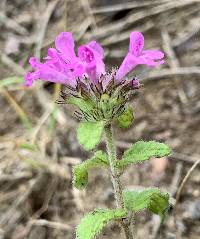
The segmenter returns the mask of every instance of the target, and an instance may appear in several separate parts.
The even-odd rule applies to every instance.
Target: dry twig
[[[200,74],[200,67],[195,66],[193,67],[179,67],[175,69],[176,68],[170,69],[161,69],[150,72],[149,71],[147,75],[143,75],[145,76],[141,78],[144,80],[142,81],[146,83],[152,80],[159,80],[167,77],[171,77],[167,79],[174,80],[173,76],[186,76],[195,75],[199,76]]]
[[[163,48],[168,57],[169,61],[168,61],[170,68],[175,69],[176,69],[181,66],[180,65],[178,58],[177,58],[172,46],[171,41],[170,35],[166,29],[163,29],[162,32],[163,44]],[[174,80],[175,80],[175,84],[177,89],[179,98],[182,103],[187,103],[187,97],[184,91],[183,87],[183,83],[180,78],[175,77]]]
[[[41,226],[45,226],[56,229],[61,230],[67,231],[72,229],[71,226],[68,225],[60,222],[55,222],[42,219],[37,219],[37,220],[35,219],[34,221],[34,219],[29,222],[32,225]]]
[[[189,170],[183,180],[178,190],[176,195],[176,199],[174,207],[174,211],[176,207],[181,195],[183,189],[190,176],[195,169],[200,163],[200,159],[196,161]]]
[[[107,5],[109,6],[97,7],[92,9],[92,13],[97,14],[101,14],[113,12],[120,11],[122,11],[130,9],[135,9],[139,8],[144,7],[155,5],[169,1],[170,0],[162,0],[155,1],[155,0],[152,2],[153,1],[137,2],[125,2],[117,4]]]

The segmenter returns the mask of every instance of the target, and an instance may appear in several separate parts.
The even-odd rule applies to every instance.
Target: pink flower
[[[44,63],[39,62],[35,57],[31,57],[29,61],[30,64],[34,70],[33,72],[28,72],[25,76],[25,83],[27,86],[31,86],[35,80],[43,80],[57,83],[69,85],[75,88],[76,84],[76,80],[78,77],[81,78],[88,76],[92,81],[95,84],[100,76],[105,73],[105,66],[103,62],[104,52],[101,46],[97,42],[93,41],[85,45],[80,46],[78,49],[78,55],[77,57],[74,51],[74,40],[72,34],[69,32],[62,32],[56,37],[55,43],[56,49],[52,48],[48,48],[48,53],[46,58],[44,58]]]
[[[164,53],[162,51],[154,50],[143,50],[144,44],[144,37],[142,33],[138,32],[132,32],[130,36],[129,52],[128,53],[124,59],[121,65],[116,73],[116,80],[120,80],[138,65],[146,65],[151,67],[155,67],[156,66],[164,63],[164,60],[161,59],[164,57]]]
[[[81,61],[82,61],[85,68],[85,70],[89,77],[95,85],[98,81],[98,78],[103,74],[105,74],[105,66],[103,62],[104,52],[102,47],[95,41],[91,41],[89,44],[80,46],[78,49],[78,56]]]

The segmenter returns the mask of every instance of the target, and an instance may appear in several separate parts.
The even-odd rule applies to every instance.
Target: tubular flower
[[[146,65],[151,67],[155,67],[156,66],[164,63],[163,56],[164,58],[164,54],[162,51],[154,50],[143,50],[144,46],[144,37],[142,33],[138,32],[132,32],[130,36],[130,41],[128,54],[127,54],[117,72],[116,73],[116,80],[120,80],[125,76],[138,65]]]
[[[92,41],[85,45],[80,46],[78,49],[78,55],[77,57],[74,51],[74,40],[72,34],[69,32],[61,32],[57,37],[55,41],[55,45],[56,49],[52,48],[48,48],[48,53],[46,58],[44,58],[44,63],[39,62],[35,57],[31,57],[29,61],[30,64],[34,70],[33,72],[28,72],[25,76],[25,85],[30,86],[32,85],[34,81],[38,79],[71,86],[74,87],[77,85],[77,79],[80,78],[89,77],[94,84],[97,82],[99,77],[103,74],[105,74],[105,66],[103,61],[104,53],[102,48],[96,41]]]

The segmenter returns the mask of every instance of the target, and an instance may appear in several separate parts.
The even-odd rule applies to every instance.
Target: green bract
[[[77,131],[77,135],[79,143],[82,145],[85,150],[90,150],[94,149],[95,146],[99,144],[102,136],[105,123],[102,121],[98,121],[100,122],[82,122],[80,123]]]
[[[85,188],[88,182],[88,170],[93,168],[104,167],[108,167],[109,164],[107,154],[101,151],[97,151],[91,159],[89,159],[78,165],[74,166],[73,171],[73,182],[74,186],[78,189],[82,189]]]
[[[116,117],[115,123],[116,123],[118,127],[123,128],[129,128],[132,124],[134,119],[133,110],[131,107],[128,107],[117,119]]]
[[[132,113],[130,109],[126,110],[127,104],[131,96],[134,94],[133,84],[132,86],[133,81],[130,80],[119,82],[116,81],[114,75],[111,78],[111,74],[102,75],[101,80],[94,85],[89,81],[87,80],[82,81],[80,80],[77,81],[76,89],[66,85],[66,90],[61,92],[61,96],[64,100],[65,103],[73,105],[77,107],[75,114],[78,119],[82,121],[92,122],[101,121],[105,121],[109,123],[114,122],[118,117],[123,116],[118,119],[120,127],[124,127],[127,128],[132,122]]]
[[[158,214],[161,218],[163,220],[165,216],[169,206],[169,195],[166,193],[161,192],[159,189],[155,188],[149,188],[149,189],[130,191],[125,191],[123,195],[124,195],[124,200],[126,209],[132,211],[137,212],[144,209],[148,209],[150,211],[155,214]]]
[[[122,169],[126,168],[128,166],[133,163],[139,163],[149,159],[153,157],[156,158],[160,158],[168,155],[171,153],[171,149],[165,144],[154,141],[144,142],[146,141],[138,141],[137,143],[133,144],[131,148],[125,151],[123,157],[121,158],[123,159],[116,162],[116,166]]]
[[[68,104],[71,104],[76,106],[83,112],[89,112],[93,110],[94,108],[94,103],[91,101],[87,100],[87,101],[82,98],[72,97],[70,97],[67,101]]]
[[[111,209],[96,209],[96,210],[90,213],[83,218],[77,228],[76,234],[76,238],[79,239],[90,239],[94,238],[100,233],[104,226],[112,220],[115,220],[123,218],[126,216],[127,212],[123,209],[109,210]]]

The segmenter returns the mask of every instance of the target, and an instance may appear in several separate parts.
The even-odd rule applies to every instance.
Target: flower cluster
[[[74,50],[75,45],[72,33],[68,32],[62,32],[56,37],[55,44],[56,49],[52,48],[48,49],[47,57],[44,58],[44,63],[39,62],[35,57],[31,57],[29,61],[30,64],[34,70],[33,72],[28,72],[25,77],[25,83],[27,86],[31,86],[35,80],[43,80],[67,85],[76,88],[78,80],[85,81],[85,78],[89,78],[93,85],[97,84],[102,75],[106,75],[105,65],[103,61],[104,51],[100,44],[95,41],[92,41],[77,48],[77,55]],[[143,50],[144,44],[144,38],[141,32],[131,32],[130,39],[129,50],[120,67],[116,72],[114,79],[119,82],[131,71],[138,65],[146,65],[152,67],[165,63],[164,62],[163,58],[164,56],[163,52],[156,50]],[[139,83],[133,80],[134,87]],[[106,85],[108,80],[104,80],[103,85]]]
[[[33,72],[28,72],[25,77],[25,83],[27,86],[31,86],[35,80],[43,80],[62,84],[65,86],[61,93],[61,97],[65,100],[57,103],[66,103],[75,105],[79,108],[79,112],[74,112],[79,119],[87,121],[115,120],[123,114],[130,114],[130,110],[127,106],[127,103],[134,94],[136,89],[140,88],[140,81],[136,78],[129,79],[125,76],[138,65],[146,65],[152,67],[165,63],[163,59],[164,55],[163,52],[156,50],[143,50],[144,44],[144,38],[141,32],[131,32],[130,39],[129,50],[121,65],[118,69],[114,69],[110,72],[106,72],[105,65],[103,61],[104,53],[103,49],[100,44],[95,41],[92,41],[77,48],[77,55],[74,50],[74,40],[72,34],[69,32],[61,32],[55,40],[55,45],[56,49],[49,47],[47,56],[44,60],[44,63],[39,62],[36,58],[31,57],[29,61],[34,70]]]

